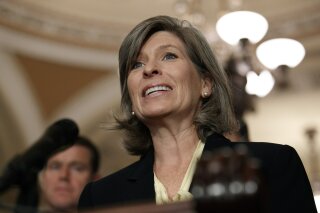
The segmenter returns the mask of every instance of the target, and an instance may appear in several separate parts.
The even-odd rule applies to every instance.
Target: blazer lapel
[[[134,194],[135,198],[139,199],[140,200],[152,200],[155,202],[154,178],[153,168],[154,158],[154,153],[153,149],[150,149],[147,153],[147,154],[142,157],[141,158],[138,163],[136,168],[128,177],[128,181],[131,182],[132,189],[131,189],[127,191],[131,191],[135,192]]]
[[[203,152],[209,152],[217,150],[223,147],[229,146],[232,145],[232,142],[223,136],[219,134],[213,134],[206,138],[204,149]],[[194,181],[194,179],[193,179],[190,186],[189,191],[190,191],[193,185]],[[201,157],[202,159],[203,155],[203,153]]]

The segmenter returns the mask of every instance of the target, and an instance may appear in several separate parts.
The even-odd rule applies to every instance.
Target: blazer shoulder
[[[102,179],[97,180],[92,183],[94,187],[101,188],[99,187],[104,187],[106,186],[103,186],[107,184],[112,186],[115,182],[116,183],[127,180],[136,170],[139,167],[140,161],[135,161],[129,165],[117,171],[106,176],[101,178]]]
[[[123,197],[130,188],[127,183],[130,182],[129,178],[135,169],[138,167],[139,161],[137,161],[123,168],[116,172],[101,178],[98,180],[88,183],[85,187],[80,196],[78,208],[83,210],[88,209],[107,206],[116,204],[125,199]]]
[[[245,142],[239,144],[243,144],[247,146],[250,152],[253,152],[253,154],[257,153],[258,155],[276,159],[279,160],[279,158],[282,159],[289,159],[293,157],[298,157],[298,154],[296,150],[292,146],[284,144],[279,144],[267,142]]]
[[[292,180],[293,175],[296,179],[304,180],[304,184],[309,182],[307,176],[303,163],[299,155],[295,149],[291,146],[287,145],[263,142],[251,142],[248,144],[249,152],[250,154],[258,159],[260,163],[261,168],[264,170],[266,175],[271,179],[276,179],[273,181],[279,183],[281,179],[286,180]]]
[[[292,156],[296,156],[298,155],[295,149],[292,147],[288,145],[274,143],[268,142],[232,142],[226,138],[222,135],[217,134],[213,134],[206,139],[205,150],[206,151],[213,151],[226,148],[227,147],[231,148],[235,148],[239,146],[244,146],[248,148],[249,153],[250,153],[254,156],[269,161],[272,159],[276,158],[276,156],[280,156],[280,158],[284,158]]]
[[[94,207],[98,207],[118,204],[123,203],[135,202],[143,200],[149,200],[154,198],[153,177],[153,169],[152,171],[153,159],[152,154],[148,155],[150,156],[139,158],[141,159],[116,172],[91,183],[87,184],[81,195],[79,203],[79,207],[83,208]]]
[[[270,207],[272,212],[316,212],[316,209],[311,186],[303,164],[297,151],[292,147],[288,145],[258,142],[250,142],[249,149],[261,160],[268,189],[271,199]]]

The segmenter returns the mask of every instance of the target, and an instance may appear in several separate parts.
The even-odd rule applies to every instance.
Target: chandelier
[[[217,42],[217,39],[213,39],[211,35],[217,35],[218,39],[222,40],[227,45],[223,48],[231,49],[232,53],[226,58],[225,68],[233,80],[238,90],[242,87],[248,95],[263,97],[270,93],[272,89],[276,86],[280,88],[286,88],[288,85],[288,78],[287,74],[288,70],[297,66],[303,59],[305,54],[305,50],[302,44],[294,39],[286,38],[275,38],[261,42],[268,30],[268,21],[262,15],[252,11],[237,10],[242,2],[229,0],[229,11],[220,17],[214,26],[208,28],[208,24],[206,18],[201,9],[201,0],[177,0],[174,6],[175,10],[181,18],[186,19],[202,31],[209,41]]]

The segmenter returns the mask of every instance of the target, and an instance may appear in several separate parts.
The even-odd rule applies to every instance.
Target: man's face
[[[89,150],[85,147],[80,145],[75,145],[67,149],[52,156],[48,161],[46,166],[39,175],[39,181],[41,193],[44,202],[47,206],[53,210],[71,210],[76,208],[78,201],[80,195],[84,187],[93,177],[91,170],[91,166],[90,162],[91,158],[91,154]]]

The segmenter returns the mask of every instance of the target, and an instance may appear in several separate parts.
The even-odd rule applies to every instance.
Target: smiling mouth
[[[161,91],[169,91],[173,89],[169,88],[171,87],[165,86],[161,85],[163,86],[157,86],[151,87],[146,90],[144,94],[144,96],[147,96],[153,93]]]

